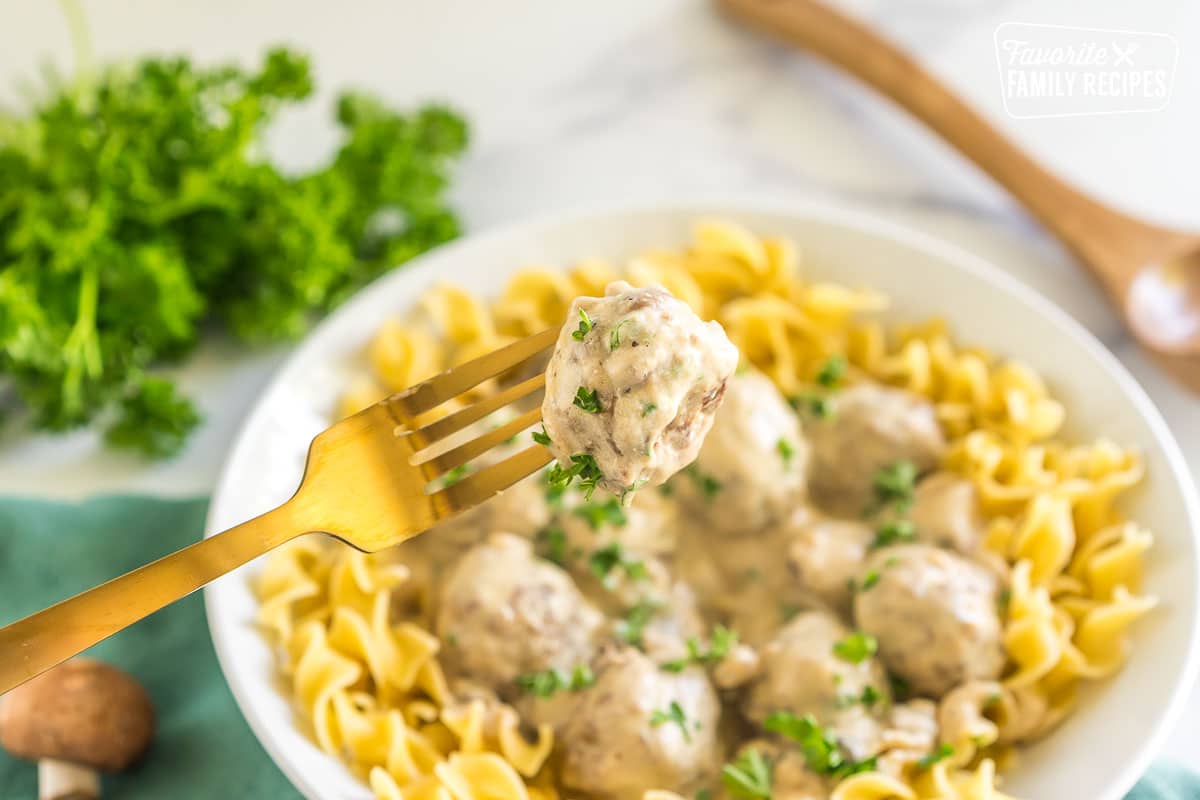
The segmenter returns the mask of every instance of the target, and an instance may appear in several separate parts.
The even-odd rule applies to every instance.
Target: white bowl
[[[514,269],[529,264],[566,265],[589,255],[618,260],[647,248],[684,243],[696,217],[717,215],[740,221],[755,231],[789,236],[801,244],[806,274],[876,287],[893,297],[896,318],[946,317],[960,340],[1024,359],[1044,375],[1068,409],[1067,437],[1106,437],[1144,452],[1148,479],[1127,501],[1129,514],[1155,531],[1156,543],[1148,557],[1147,590],[1161,598],[1159,607],[1135,627],[1130,662],[1120,674],[1086,692],[1076,713],[1048,739],[1028,749],[1005,781],[1006,791],[1028,800],[1119,800],[1141,774],[1171,727],[1196,669],[1200,510],[1178,448],[1155,407],[1119,362],[1067,314],[1008,275],[960,249],[858,213],[822,207],[671,207],[549,218],[506,227],[441,248],[376,281],[321,324],[300,346],[273,381],[246,422],[227,462],[209,511],[207,536],[285,502],[299,481],[308,441],[329,423],[338,394],[361,367],[361,349],[383,321],[405,310],[425,288],[438,281],[454,281],[494,297]],[[369,789],[304,735],[278,679],[271,651],[255,626],[257,603],[250,586],[253,563],[207,588],[206,599],[210,628],[222,669],[245,717],[268,752],[297,788],[309,798],[367,798]]]

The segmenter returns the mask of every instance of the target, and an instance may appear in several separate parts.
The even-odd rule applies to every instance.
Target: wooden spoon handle
[[[1161,240],[1151,242],[1156,229],[1117,213],[1081,194],[1034,161],[900,49],[865,26],[815,0],[717,0],[733,14],[756,27],[806,49],[850,73],[906,109],[1004,186],[1096,274],[1109,290],[1120,298],[1138,265]]]

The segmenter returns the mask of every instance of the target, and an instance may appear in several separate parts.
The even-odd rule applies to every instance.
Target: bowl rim
[[[491,242],[603,218],[685,214],[697,219],[725,214],[770,214],[838,226],[929,253],[1010,296],[1060,328],[1088,353],[1128,398],[1150,430],[1155,443],[1169,467],[1170,478],[1186,510],[1186,526],[1200,545],[1200,495],[1179,445],[1157,406],[1121,361],[1097,337],[1072,315],[1015,275],[959,245],[853,205],[823,200],[775,200],[735,195],[710,198],[597,205],[546,212],[491,226],[433,249],[374,279],[308,332],[276,370],[240,426],[222,466],[206,516],[204,538],[220,532],[213,527],[223,498],[229,496],[230,465],[239,460],[248,441],[246,433],[257,425],[266,408],[261,399],[273,394],[340,318],[353,315],[366,296],[385,291],[401,275],[462,250],[486,249]],[[1165,707],[1159,709],[1151,730],[1122,766],[1104,800],[1121,798],[1144,773],[1182,716],[1185,697],[1200,673],[1200,547],[1194,547],[1190,566],[1192,619],[1184,660]],[[319,790],[304,778],[273,733],[274,725],[255,714],[251,696],[257,689],[243,681],[241,674],[230,665],[238,658],[233,644],[214,610],[216,591],[211,583],[203,590],[206,620],[220,668],[241,714],[269,756],[298,791],[308,798],[320,797]]]

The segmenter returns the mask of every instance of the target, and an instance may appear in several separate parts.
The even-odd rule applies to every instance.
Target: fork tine
[[[393,395],[384,401],[403,418],[411,418],[434,408],[475,386],[510,369],[553,345],[559,330],[552,328],[518,341],[446,371],[428,380]]]
[[[422,450],[496,411],[512,402],[536,391],[544,385],[545,373],[539,374],[473,404],[414,431],[410,434],[415,450]]]
[[[461,481],[432,495],[439,516],[446,516],[471,507],[483,502],[549,463],[554,458],[544,447],[532,446],[521,452],[465,478]]]
[[[435,473],[440,475],[463,464],[515,436],[536,423],[541,419],[541,408],[535,408],[484,434],[461,445],[431,458],[426,462],[417,461],[416,464],[431,463],[436,466]]]

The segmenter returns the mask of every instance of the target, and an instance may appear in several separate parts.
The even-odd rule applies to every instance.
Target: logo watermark
[[[1032,118],[1161,111],[1169,102],[1178,56],[1178,43],[1170,34],[1010,22],[997,26],[995,44],[1005,110],[1014,118]]]

